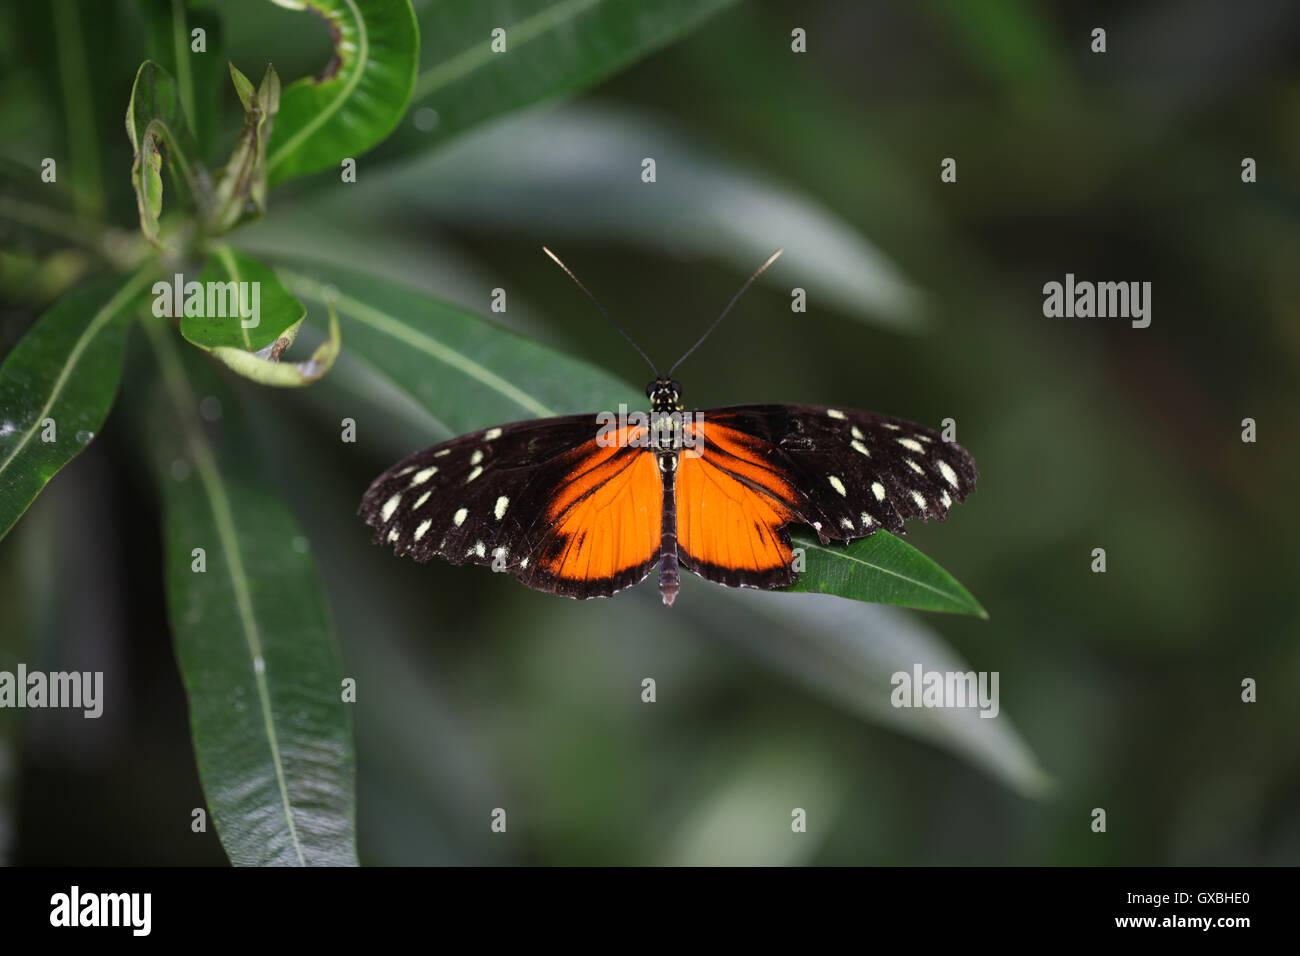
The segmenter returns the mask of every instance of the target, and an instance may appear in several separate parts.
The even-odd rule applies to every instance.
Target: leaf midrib
[[[241,304],[239,311],[239,325],[244,342],[246,351],[252,351],[251,338],[242,320],[242,294],[239,290],[241,281],[241,275],[238,264],[234,258],[230,247],[224,245],[214,249],[214,254],[221,262],[231,279],[236,282],[238,300]]]
[[[490,39],[477,43],[418,76],[412,100],[421,99],[458,80],[484,65],[494,56]],[[506,28],[508,49],[516,50],[569,20],[574,19],[603,0],[562,0]]]

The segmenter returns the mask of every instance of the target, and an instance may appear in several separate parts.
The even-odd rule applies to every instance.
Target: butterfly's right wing
[[[424,562],[438,556],[456,564],[472,562],[511,572],[522,582],[538,590],[580,598],[607,596],[643,580],[659,559],[663,484],[653,455],[626,433],[603,436],[596,415],[581,415],[519,422],[471,433],[423,450],[399,462],[375,480],[363,497],[360,512],[376,532],[374,541],[391,543],[395,552]]]
[[[811,525],[824,543],[835,537],[847,543],[882,529],[900,533],[907,518],[945,519],[951,506],[974,490],[978,472],[965,449],[924,426],[882,414],[803,405],[746,405],[704,410],[684,428],[696,450],[683,452],[675,479],[681,566],[726,586],[776,588],[794,581],[790,526]]]

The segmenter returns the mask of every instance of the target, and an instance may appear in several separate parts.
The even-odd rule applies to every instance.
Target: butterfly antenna
[[[595,297],[566,265],[548,248],[544,246],[543,250],[578,286],[596,306],[601,313],[647,362],[655,373],[656,377],[660,377],[656,367],[645,352],[617,322],[610,315]]]
[[[760,275],[782,254],[783,249],[778,249],[753,273],[720,314],[696,343],[674,363],[665,376],[671,376],[672,372],[704,342],[729,312],[739,298]]]

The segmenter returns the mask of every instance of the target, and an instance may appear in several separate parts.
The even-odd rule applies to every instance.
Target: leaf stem
[[[91,86],[87,72],[87,54],[82,33],[80,15],[72,0],[54,0],[53,15],[63,96],[66,107],[68,144],[71,153],[74,178],[73,197],[80,213],[101,219],[105,212],[105,199],[93,111]]]
[[[185,15],[185,0],[172,0],[172,17],[173,51],[176,64],[177,82],[183,110],[188,123],[195,124],[197,121],[193,78],[189,60],[187,21]]]

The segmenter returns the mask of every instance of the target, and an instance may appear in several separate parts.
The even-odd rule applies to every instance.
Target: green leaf
[[[202,314],[191,315],[187,307],[179,325],[185,340],[205,350],[239,374],[262,384],[277,386],[301,386],[317,380],[331,368],[340,348],[339,326],[334,311],[330,309],[330,336],[306,362],[283,362],[280,358],[294,341],[306,315],[306,307],[285,288],[273,270],[254,259],[226,245],[216,246],[198,280],[204,291]]]
[[[208,232],[214,234],[224,233],[243,220],[259,218],[266,211],[267,169],[266,152],[273,128],[273,119],[279,108],[281,96],[280,80],[272,65],[268,65],[260,84],[255,91],[250,80],[231,63],[229,69],[238,97],[246,112],[245,121],[231,154],[217,181],[206,225]]]
[[[327,604],[308,545],[289,509],[260,472],[250,431],[234,398],[208,364],[180,354],[165,324],[150,320],[144,323],[161,372],[164,396],[153,402],[156,458],[164,507],[165,575],[170,622],[189,707],[201,782],[220,838],[233,863],[244,865],[347,865],[356,864],[354,774],[350,705],[342,701],[342,674]],[[204,570],[196,570],[200,547]],[[216,414],[220,425],[204,423]]]
[[[735,0],[660,0],[653,4],[631,4],[617,0],[509,0],[490,4],[463,0],[426,5],[419,24],[425,39],[420,71],[412,101],[412,117],[383,148],[386,156],[440,145],[473,126],[528,105],[588,88],[646,55],[682,37]],[[492,52],[493,29],[505,29],[505,53]]]
[[[891,608],[835,599],[829,596],[736,589],[719,592],[728,599],[726,607],[694,609],[696,593],[685,594],[676,604],[724,639],[767,662],[776,672],[807,684],[824,698],[861,717],[935,744],[963,757],[1027,797],[1042,797],[1054,784],[1011,723],[1004,707],[992,718],[981,717],[976,708],[898,708],[890,701],[896,673],[912,675],[917,664],[925,671],[965,673],[975,669],[921,618]],[[719,620],[730,620],[727,629],[710,625]]]
[[[326,304],[332,296],[347,330],[350,355],[364,361],[420,404],[454,434],[508,421],[618,407],[619,402],[643,402],[645,393],[592,366],[495,325],[474,314],[395,284],[331,265],[328,285],[300,271],[281,267],[279,273],[291,292],[306,299]]]
[[[530,112],[492,125],[388,175],[360,182],[332,208],[370,217],[380,214],[388,224],[416,219],[425,228],[431,216],[463,228],[526,231],[557,242],[561,236],[640,243],[673,256],[690,255],[720,258],[746,276],[778,246],[785,250],[782,260],[759,281],[806,289],[811,310],[831,307],[860,320],[902,331],[916,331],[924,326],[924,296],[896,264],[844,217],[801,189],[766,174],[745,158],[728,156],[701,144],[699,136],[627,110],[584,104]],[[648,155],[656,160],[656,182],[641,183],[641,162]]]
[[[11,352],[0,369],[0,537],[4,536],[54,475],[84,449],[102,425],[113,402],[122,373],[127,328],[152,273],[142,271],[127,279],[102,279],[69,294],[47,311]]]
[[[383,140],[400,121],[411,95],[418,65],[419,30],[408,0],[272,0],[279,5],[294,10],[309,10],[325,18],[334,39],[334,57],[321,77],[304,77],[285,88],[267,162],[271,185],[336,165],[344,158],[355,158]]]
[[[256,107],[256,90],[249,79],[230,62],[229,67],[231,77],[235,87],[237,95],[246,112],[251,111]]]
[[[975,615],[987,619],[987,613],[967,590],[945,570],[925,555],[889,532],[882,530],[846,545],[838,543],[823,545],[815,535],[800,531],[792,535],[793,546],[805,549],[806,567],[789,591],[826,593],[868,602],[898,605],[926,610]]]
[[[272,269],[225,244],[213,247],[212,254],[197,280],[206,289],[201,315],[182,315],[179,328],[187,341],[206,350],[224,347],[253,352],[272,350],[279,354],[293,342],[306,313],[306,307],[286,290]],[[220,284],[219,296],[208,295],[209,284]],[[228,283],[237,283],[237,288],[230,288]],[[249,291],[240,293],[239,286]]]
[[[348,327],[349,350],[408,394],[454,434],[534,416],[616,409],[621,401],[637,408],[637,392],[604,372],[455,307],[393,284],[332,267],[329,287],[297,271],[280,270],[289,288],[304,298],[323,301],[332,294]],[[806,570],[791,590],[824,592],[864,601],[986,616],[978,603],[954,578],[923,554],[890,534],[880,532],[847,546],[822,546],[814,536],[795,534],[796,543],[806,549]]]
[[[143,235],[158,246],[163,186],[161,177],[162,153],[160,146],[166,146],[168,162],[175,180],[183,183],[193,201],[203,208],[206,204],[208,191],[207,176],[198,160],[197,150],[184,119],[175,82],[168,72],[147,59],[137,71],[126,113],[126,128],[134,153],[131,176]]]

